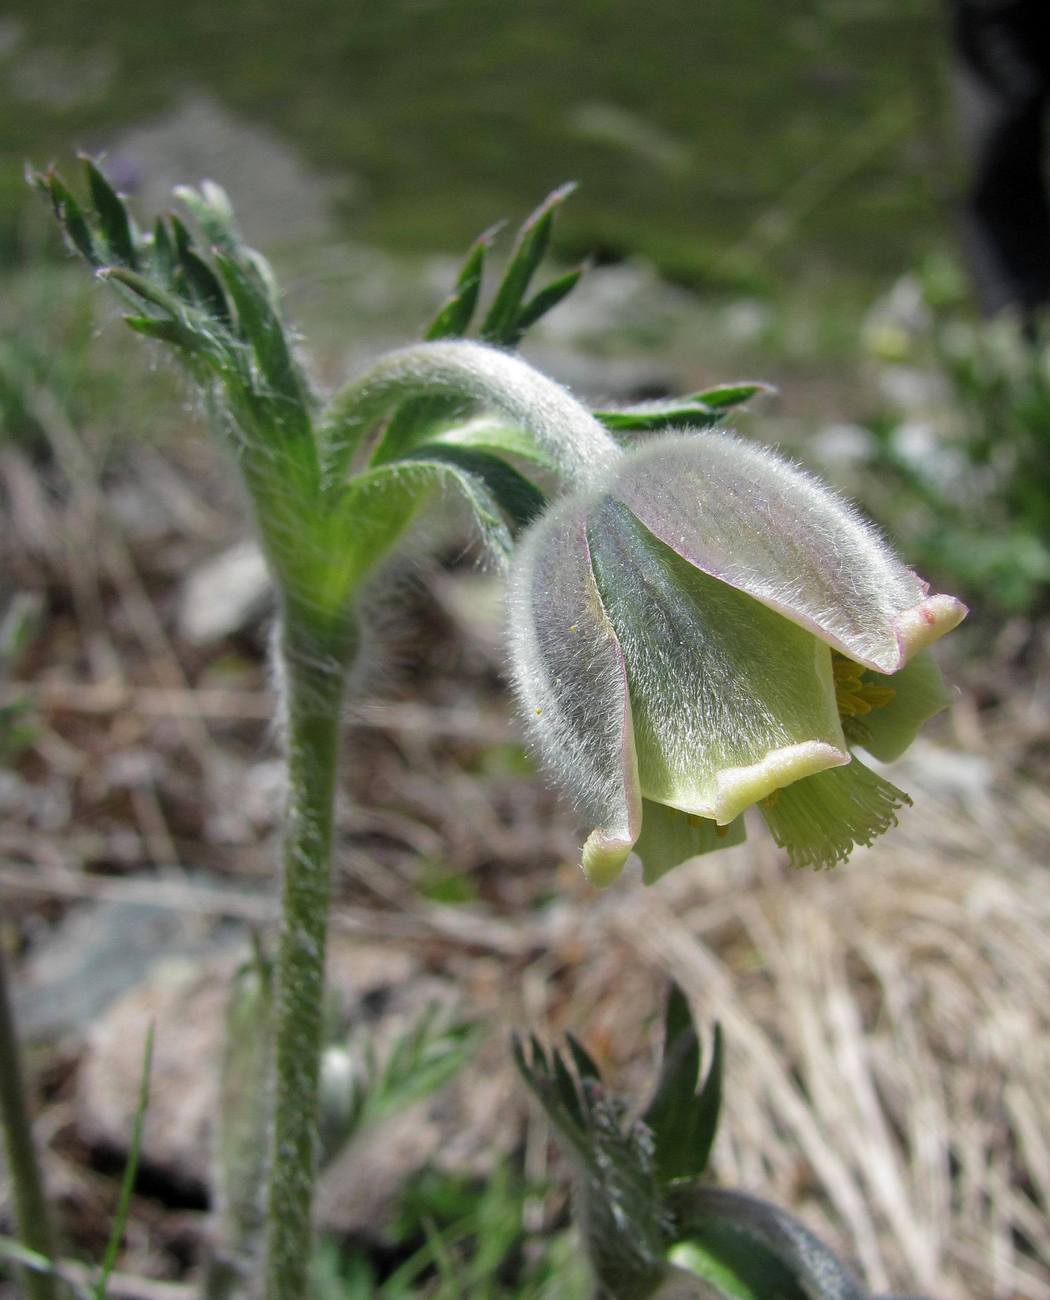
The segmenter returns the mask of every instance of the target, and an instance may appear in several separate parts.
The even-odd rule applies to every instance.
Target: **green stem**
[[[623,452],[605,428],[569,392],[511,353],[467,340],[421,343],[383,355],[364,376],[352,383],[333,399],[320,434],[323,476],[329,485],[341,484],[353,466],[370,429],[408,398],[449,399],[462,406],[498,411],[512,423],[529,432],[569,485],[586,486],[600,469],[616,464]],[[410,445],[383,446],[381,461],[398,459],[411,449]]]
[[[282,899],[282,930],[277,960],[275,994],[275,1088],[267,1221],[266,1300],[303,1300],[307,1296],[312,1240],[311,1209],[317,1159],[317,1101],[322,1032],[325,951],[330,880],[331,842],[340,728],[340,708],[353,641],[345,622],[326,624],[307,612],[287,606],[281,645],[287,701],[288,828],[286,834]]]
[[[8,994],[6,970],[2,947],[0,947],[0,1105],[20,1239],[26,1248],[50,1260],[56,1257],[49,1213],[33,1142],[29,1113],[26,1104],[15,1027]],[[25,1269],[23,1279],[24,1292],[28,1300],[58,1300],[53,1276]]]

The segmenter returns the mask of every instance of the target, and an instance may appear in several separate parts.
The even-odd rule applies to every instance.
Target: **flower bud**
[[[723,433],[658,436],[597,473],[586,489],[564,499],[533,526],[522,541],[512,569],[510,600],[512,674],[537,751],[596,828],[584,847],[583,866],[595,884],[609,884],[635,849],[650,882],[684,859],[743,839],[742,811],[758,804],[774,836],[798,865],[830,866],[892,825],[906,796],[853,757],[851,743],[885,760],[903,752],[924,720],[951,700],[925,648],[964,618],[965,607],[951,596],[933,595],[858,515],[821,482],[772,453]]]

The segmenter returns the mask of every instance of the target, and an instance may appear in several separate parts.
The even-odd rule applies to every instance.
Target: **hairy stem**
[[[452,398],[468,407],[495,410],[531,434],[570,485],[586,484],[600,468],[614,464],[623,453],[607,431],[570,393],[515,355],[471,341],[457,340],[418,344],[386,354],[364,376],[347,387],[332,402],[321,434],[323,471],[329,485],[342,482],[369,430],[407,397],[420,396]]]
[[[281,648],[287,696],[287,762],[289,787],[282,900],[282,930],[277,960],[275,998],[275,1087],[267,1220],[266,1300],[303,1300],[307,1296],[312,1237],[311,1210],[317,1158],[317,1103],[322,1030],[325,950],[330,879],[332,825],[340,727],[340,709],[352,643],[346,627],[321,626],[310,614],[288,607],[285,611]]]
[[[26,1103],[14,1022],[9,999],[3,950],[0,945],[0,1109],[6,1141],[6,1148],[20,1239],[26,1248],[50,1260],[55,1258],[51,1222],[33,1142],[29,1113]],[[26,1269],[22,1278],[26,1300],[58,1300],[54,1277]]]

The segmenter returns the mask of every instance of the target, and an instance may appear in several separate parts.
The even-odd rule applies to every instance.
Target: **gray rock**
[[[198,92],[187,95],[164,115],[109,142],[106,171],[119,188],[139,198],[144,214],[169,209],[173,186],[210,179],[220,184],[230,195],[246,238],[261,247],[328,237],[333,229],[333,206],[350,184],[321,177],[308,168],[295,150],[261,126],[233,114],[215,100]]]
[[[70,911],[58,927],[35,946],[20,970],[14,1007],[23,1036],[32,1041],[82,1034],[117,1001],[137,989],[160,957],[181,954],[184,960],[199,961],[201,955],[230,940],[230,928],[168,908],[134,903],[86,904]]]
[[[197,647],[208,646],[244,629],[265,611],[271,599],[271,583],[262,554],[255,542],[246,540],[230,547],[190,572],[182,583],[177,602],[177,626],[180,637],[186,642]]]

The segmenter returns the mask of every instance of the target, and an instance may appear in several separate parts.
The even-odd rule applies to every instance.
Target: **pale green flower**
[[[513,675],[539,755],[595,827],[584,848],[583,866],[595,884],[611,882],[635,849],[650,881],[686,858],[743,839],[743,809],[757,804],[771,831],[796,864],[830,866],[889,827],[907,797],[852,756],[851,743],[886,761],[902,754],[923,722],[952,698],[925,648],[960,622],[967,610],[952,596],[932,595],[873,529],[825,485],[767,450],[721,433],[657,436],[596,473],[589,486],[557,503],[523,538],[512,570],[510,600]]]

